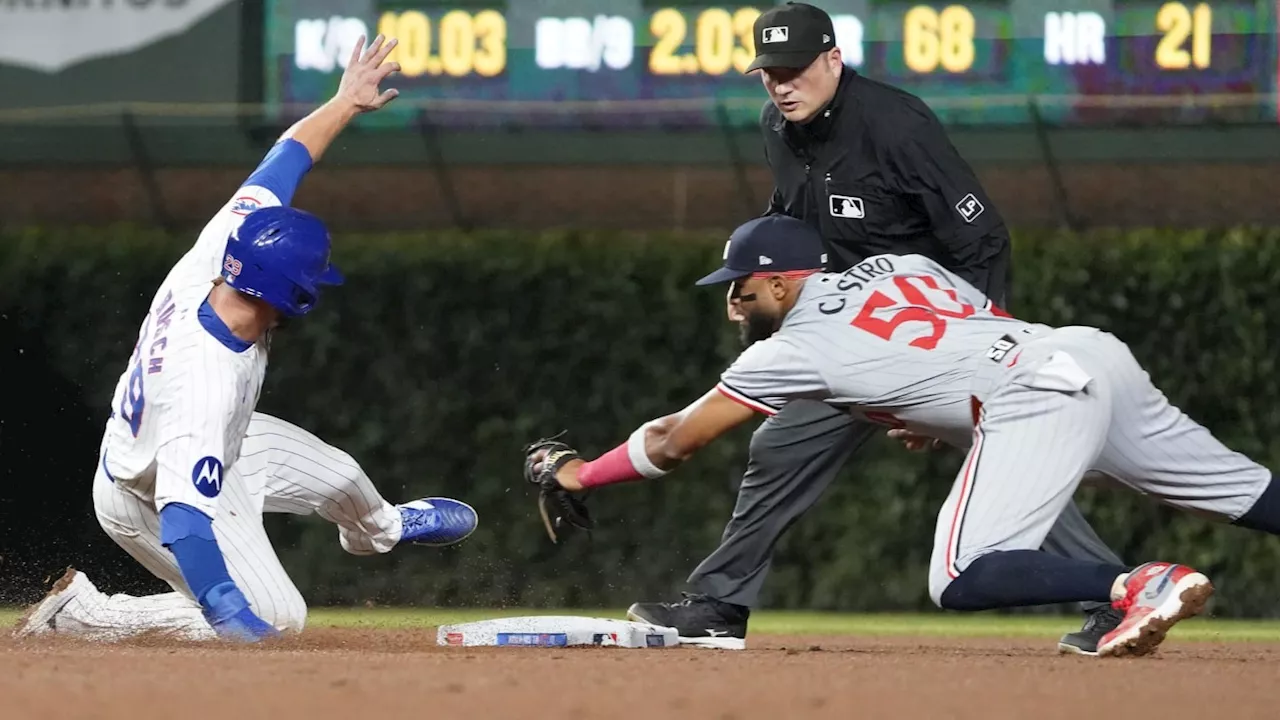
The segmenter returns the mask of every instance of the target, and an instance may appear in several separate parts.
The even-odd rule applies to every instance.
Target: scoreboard
[[[482,112],[517,114],[583,101],[612,101],[607,121],[615,125],[645,125],[671,109],[686,123],[754,122],[766,96],[757,76],[742,74],[754,55],[752,25],[767,4],[751,5],[629,0],[535,0],[427,2],[408,0],[266,0],[265,85],[269,105],[314,104],[331,95],[357,37],[382,33],[398,38],[400,104],[430,108],[469,107],[472,119]],[[831,15],[845,64],[860,73],[921,95],[948,121],[981,124],[1029,122],[1029,98],[1037,97],[1037,112],[1050,121],[1082,125],[1135,121],[1186,123],[1225,119],[1276,123],[1277,31],[1275,0],[971,0],[937,4],[894,0],[812,0]]]

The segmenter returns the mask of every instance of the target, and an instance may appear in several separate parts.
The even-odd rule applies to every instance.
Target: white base
[[[474,647],[481,646],[559,647],[582,646],[596,646],[630,648],[663,648],[678,647],[677,630],[643,623],[612,619],[571,616],[528,616],[495,619],[476,622],[439,626],[437,637],[438,645]]]

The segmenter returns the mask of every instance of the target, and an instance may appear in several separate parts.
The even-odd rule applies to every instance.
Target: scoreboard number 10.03
[[[446,12],[435,24],[423,11],[409,10],[402,12],[383,12],[378,21],[376,32],[399,40],[399,44],[388,57],[389,61],[399,62],[403,76],[414,77],[424,75],[461,77],[473,74],[483,77],[496,77],[507,68],[507,29],[505,17],[497,11],[485,10],[472,14],[459,10]]]

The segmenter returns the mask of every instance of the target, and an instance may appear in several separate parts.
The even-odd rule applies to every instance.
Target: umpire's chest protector
[[[806,125],[787,122],[770,101],[766,103],[760,118],[765,150],[777,192],[774,209],[816,225],[829,246],[833,271],[842,271],[866,257],[882,253],[908,254],[913,252],[937,258],[940,248],[932,233],[929,216],[919,196],[904,188],[887,145],[895,141],[891,129],[896,103],[902,103],[893,89],[867,80],[846,69],[834,100]]]

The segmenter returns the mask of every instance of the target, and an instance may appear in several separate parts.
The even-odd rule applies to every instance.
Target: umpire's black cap
[[[782,272],[825,269],[827,262],[827,255],[822,238],[813,226],[790,216],[775,214],[754,219],[740,226],[731,234],[724,251],[724,266],[697,281],[696,285],[710,285],[733,281],[760,272]]]
[[[747,73],[766,67],[807,68],[820,54],[836,47],[835,34],[831,17],[823,10],[812,5],[801,3],[790,2],[764,12],[755,21],[753,30],[756,56],[747,69]]]

